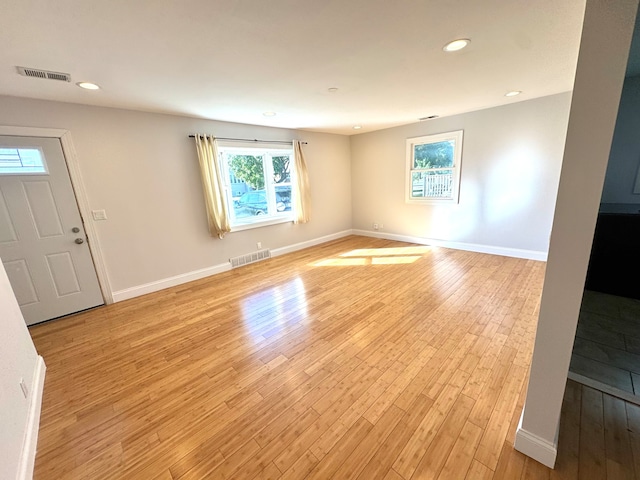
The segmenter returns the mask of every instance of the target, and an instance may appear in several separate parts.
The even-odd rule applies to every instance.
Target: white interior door
[[[100,305],[104,303],[59,139],[53,138],[19,137],[0,136],[0,256],[25,319],[29,325]]]

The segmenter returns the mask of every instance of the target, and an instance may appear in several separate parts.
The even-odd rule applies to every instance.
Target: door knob
[[[83,244],[84,242],[85,241],[81,238],[76,238],[75,241],[76,244]]]
[[[72,230],[73,233],[79,233],[80,231],[81,230],[77,227],[73,227]]]

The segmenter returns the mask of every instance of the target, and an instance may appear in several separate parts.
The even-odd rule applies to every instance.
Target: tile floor
[[[571,361],[570,371],[623,392],[623,398],[632,395],[640,396],[640,300],[616,296],[588,290],[584,294]]]

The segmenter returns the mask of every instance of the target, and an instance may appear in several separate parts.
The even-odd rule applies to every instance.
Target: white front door
[[[53,138],[19,137],[0,136],[0,256],[25,319],[29,325],[104,304],[97,277],[59,139]]]

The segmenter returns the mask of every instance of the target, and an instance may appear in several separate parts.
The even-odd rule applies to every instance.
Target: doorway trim
[[[0,135],[7,136],[39,137],[56,138],[60,140],[65,160],[76,200],[88,240],[88,245],[93,261],[101,291],[106,305],[114,302],[109,280],[96,229],[91,219],[91,211],[80,169],[77,154],[72,139],[70,131],[65,129],[44,128],[36,127],[6,126],[0,125]]]

